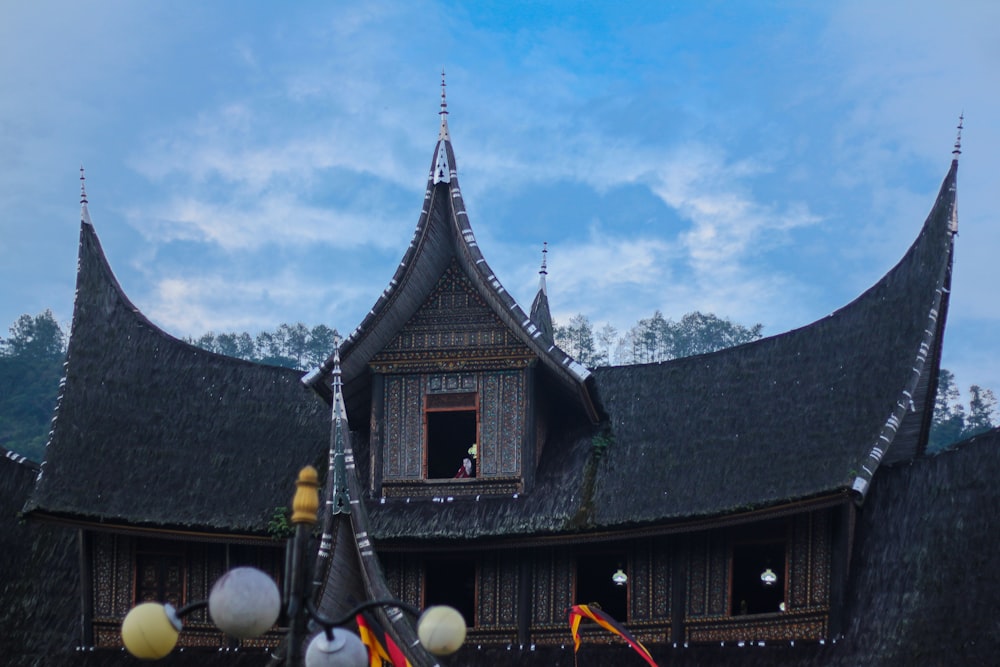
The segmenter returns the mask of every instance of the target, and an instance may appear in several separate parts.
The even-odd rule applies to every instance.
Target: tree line
[[[21,315],[9,328],[9,337],[0,339],[0,446],[18,453],[41,462],[56,401],[66,353],[67,337],[49,309],[35,316]],[[657,311],[620,334],[613,326],[605,324],[596,331],[587,316],[576,315],[566,324],[553,327],[556,341],[566,352],[588,367],[658,362],[712,351],[760,339],[763,326],[759,324],[747,327],[710,314],[693,312],[674,322]],[[263,331],[252,337],[248,332],[208,333],[186,341],[213,352],[243,359],[304,370],[318,366],[332,352],[338,333],[324,324],[310,327],[300,323],[279,325],[274,331]],[[934,452],[998,425],[997,398],[992,390],[976,385],[969,386],[967,403],[963,403],[954,374],[941,368],[928,450]]]
[[[216,353],[266,364],[282,366],[304,370],[314,368],[322,364],[333,351],[339,334],[336,330],[321,324],[310,328],[301,323],[280,325],[273,331],[263,331],[252,337],[248,332],[206,333],[197,338],[185,338],[186,342]]]
[[[757,340],[762,337],[763,324],[758,323],[748,327],[710,313],[693,312],[686,314],[678,321],[665,318],[658,309],[650,318],[641,319],[621,335],[613,325],[605,324],[595,332],[590,320],[583,314],[574,315],[566,325],[553,325],[556,344],[582,364],[591,368],[604,365],[626,365],[658,362],[710,352]]]

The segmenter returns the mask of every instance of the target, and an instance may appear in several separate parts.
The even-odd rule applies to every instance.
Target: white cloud
[[[156,209],[157,218],[147,218],[149,211],[136,209],[128,213],[132,224],[152,242],[192,241],[209,244],[230,252],[255,250],[268,246],[300,246],[318,243],[335,248],[349,248],[367,244],[389,250],[399,244],[394,232],[401,229],[397,221],[389,221],[366,214],[342,211],[332,207],[308,205],[296,198],[285,194],[266,194],[250,202],[209,202],[193,198],[177,198]]]

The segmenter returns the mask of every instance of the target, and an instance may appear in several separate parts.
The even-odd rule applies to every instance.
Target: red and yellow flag
[[[587,605],[575,605],[569,609],[569,620],[571,632],[574,640],[574,652],[578,651],[581,643],[579,628],[581,621],[585,618],[592,620],[605,629],[623,638],[635,651],[641,655],[651,667],[658,667],[648,650],[626,629],[611,617],[598,608]]]
[[[385,632],[374,618],[365,611],[356,615],[356,622],[358,626],[359,636],[369,651],[369,667],[382,667],[385,663],[394,667],[413,667],[393,639]]]

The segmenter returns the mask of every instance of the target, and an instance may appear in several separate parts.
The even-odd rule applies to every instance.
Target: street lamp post
[[[194,611],[207,607],[212,621],[225,633],[238,638],[249,638],[261,635],[273,626],[284,607],[289,626],[285,641],[286,651],[283,664],[295,667],[303,663],[302,646],[310,620],[323,629],[311,639],[304,656],[305,667],[363,667],[368,664],[367,650],[357,635],[341,627],[351,621],[359,612],[375,607],[396,607],[419,617],[417,633],[423,646],[431,653],[438,656],[451,654],[462,645],[466,632],[465,622],[458,610],[445,606],[434,606],[421,613],[419,609],[397,600],[373,600],[362,603],[340,618],[332,619],[321,614],[314,604],[309,544],[319,509],[318,475],[314,467],[308,466],[300,471],[293,500],[291,521],[296,529],[289,543],[284,597],[270,577],[256,568],[238,567],[226,573],[214,584],[208,599],[192,603],[177,609],[168,604],[144,603],[132,608],[122,623],[122,638],[126,649],[138,658],[159,659],[170,653],[176,645],[184,617]]]

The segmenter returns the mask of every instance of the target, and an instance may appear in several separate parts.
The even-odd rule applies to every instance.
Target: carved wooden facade
[[[383,558],[392,594],[417,606],[437,602],[430,579],[436,563],[446,562],[453,577],[462,577],[461,561],[470,563],[474,588],[473,601],[465,613],[470,625],[469,642],[482,645],[532,644],[565,644],[571,642],[567,620],[570,605],[595,602],[627,625],[637,638],[650,644],[793,640],[822,640],[830,635],[833,516],[838,510],[826,509],[742,526],[594,544],[449,553],[384,552]],[[770,608],[748,608],[738,596],[749,588],[768,589],[758,576],[766,566],[777,572]],[[628,573],[627,585],[617,588],[609,579],[616,565]],[[596,632],[590,641],[614,643],[612,636]],[[781,561],[767,562],[768,553],[780,552]]]
[[[83,538],[84,558],[87,564],[84,607],[86,624],[92,635],[92,647],[121,648],[121,625],[123,617],[137,604],[150,601],[168,603],[177,608],[194,601],[207,599],[213,583],[230,568],[245,565],[256,566],[280,582],[283,570],[284,551],[280,544],[199,542],[188,539],[161,539],[104,532],[85,531]],[[276,631],[255,639],[238,641],[225,636],[211,623],[206,609],[200,609],[185,617],[184,632],[179,635],[179,645],[183,647],[268,647],[277,645],[281,635]]]
[[[438,281],[430,296],[389,344],[372,360],[373,386],[371,429],[373,436],[372,488],[382,497],[455,495],[460,493],[507,494],[524,491],[532,476],[535,448],[531,405],[535,356],[495,315],[458,265],[453,261]],[[466,478],[454,477],[467,454],[474,462],[474,471]]]

